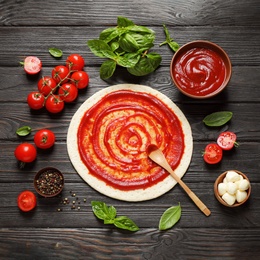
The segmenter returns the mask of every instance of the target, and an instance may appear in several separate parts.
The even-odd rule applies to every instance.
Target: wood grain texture
[[[222,259],[226,260],[243,259],[259,259],[260,249],[260,184],[259,180],[260,158],[260,44],[260,7],[259,0],[224,1],[220,0],[128,1],[86,0],[66,1],[2,0],[0,4],[0,181],[0,259],[133,259],[156,260],[167,259]],[[75,171],[68,156],[66,144],[66,137],[70,120],[81,104],[96,92],[108,86],[122,83],[132,83],[150,86],[168,96],[184,113],[191,125],[194,142],[193,154],[190,166],[183,179],[210,209],[212,213],[210,217],[204,217],[178,184],[163,196],[150,201],[131,203],[115,200],[104,196],[87,185]],[[166,24],[172,37],[181,45],[193,40],[203,39],[218,43],[228,54],[232,63],[232,77],[227,89],[222,93],[208,100],[194,100],[179,93],[172,82],[169,71],[170,64],[173,53],[167,46],[158,47],[165,40],[162,24]],[[155,31],[156,37],[154,50],[162,55],[162,65],[153,73],[144,77],[132,77],[123,68],[118,68],[114,76],[105,82],[99,78],[99,68],[103,60],[94,56],[87,47],[86,42],[91,39],[97,38],[102,30],[116,25],[116,20],[119,15],[126,16],[137,24],[147,26]],[[50,75],[53,67],[65,62],[67,56],[72,53],[79,53],[86,59],[85,69],[90,77],[90,84],[86,90],[80,91],[78,99],[71,104],[67,105],[61,114],[53,115],[44,111],[31,111],[26,102],[28,93],[37,89],[37,82],[44,75]],[[33,179],[36,172],[47,165],[59,168],[65,175],[65,187],[60,197],[47,200],[38,196],[36,209],[32,212],[22,213],[16,205],[17,194],[26,189],[33,190]],[[252,184],[252,193],[248,202],[239,208],[228,208],[221,205],[214,197],[213,188],[214,182],[218,175],[228,169],[237,169],[247,174]],[[53,149],[45,151],[38,150],[37,160],[20,170],[14,156],[14,149],[19,143],[27,141],[32,143],[35,131],[47,127],[56,133],[56,142]],[[140,231],[132,233],[105,225],[94,216],[90,204],[92,200],[100,200],[116,207],[119,215],[127,215],[139,225]],[[227,130],[234,131],[237,135],[240,146],[230,151],[225,152],[222,162],[217,165],[208,165],[203,161],[202,153],[208,142],[215,142],[219,132]],[[182,216],[179,222],[170,230],[163,232],[158,231],[159,218],[165,210],[181,202]],[[223,127],[215,128],[206,127],[202,121],[207,114],[221,110],[233,111],[233,119]],[[27,76],[19,64],[27,55],[36,55],[43,61],[43,69],[37,76]],[[29,136],[20,139],[15,133],[18,127],[28,125],[33,129]],[[65,53],[61,59],[52,58],[48,52],[48,47],[58,47]],[[64,198],[69,198],[69,204],[64,204]],[[73,200],[77,208],[72,210]]]

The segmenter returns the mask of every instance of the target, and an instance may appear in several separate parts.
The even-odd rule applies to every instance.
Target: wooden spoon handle
[[[204,203],[196,196],[194,192],[192,192],[190,188],[170,169],[167,169],[172,176],[180,185],[197,206],[206,216],[208,216],[212,213],[210,211]]]

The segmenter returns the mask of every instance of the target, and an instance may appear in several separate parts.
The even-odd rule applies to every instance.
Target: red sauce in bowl
[[[189,96],[201,98],[213,95],[223,89],[229,80],[230,76],[230,67],[231,67],[229,59],[225,53],[217,45],[203,41],[202,43],[194,42],[185,46],[177,51],[171,65],[171,71],[173,80],[181,92]]]

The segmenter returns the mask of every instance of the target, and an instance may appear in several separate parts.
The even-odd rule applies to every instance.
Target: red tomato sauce
[[[87,111],[81,121],[78,131],[78,146],[82,162],[86,165],[90,174],[103,181],[107,184],[117,189],[124,190],[144,189],[153,185],[165,179],[169,174],[164,170],[149,159],[146,152],[148,145],[152,143],[158,145],[164,152],[173,169],[178,166],[182,157],[184,149],[184,137],[181,124],[178,118],[170,108],[156,97],[150,94],[128,90],[119,90],[106,95],[98,102]]]
[[[226,68],[224,62],[220,56],[215,52],[211,50],[203,48],[193,48],[179,57],[176,61],[174,68],[174,76],[175,80],[184,91],[189,94],[199,96],[204,96],[212,93],[220,87],[224,81],[226,73]]]

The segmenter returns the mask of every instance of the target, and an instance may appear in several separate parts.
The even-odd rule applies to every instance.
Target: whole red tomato
[[[66,102],[72,102],[77,98],[78,94],[78,90],[76,86],[72,84],[68,83],[64,83],[66,84],[61,85],[59,89],[58,93],[61,99],[65,101]]]
[[[51,113],[58,113],[62,111],[64,107],[64,103],[62,99],[57,95],[50,95],[47,99],[45,104],[47,111],[49,111]]]
[[[79,71],[83,70],[83,68],[85,64],[85,62],[83,58],[78,54],[72,54],[69,56],[68,57],[66,61],[66,64],[67,68],[71,71]]]
[[[38,110],[44,107],[45,98],[43,94],[39,92],[33,91],[34,92],[30,92],[27,97],[27,102],[30,108],[36,110]]]
[[[64,83],[68,81],[69,71],[69,69],[65,66],[61,65],[59,65],[55,67],[52,71],[52,78],[57,82],[55,83],[60,83],[60,82]]]
[[[46,129],[42,129],[38,131],[37,131],[35,135],[34,136],[34,142],[37,147],[43,149],[47,149],[53,146],[55,142],[55,134],[50,130]]]
[[[26,143],[26,142],[17,146],[14,152],[14,154],[17,160],[23,163],[28,163],[32,162],[36,159],[37,153],[35,146],[29,143]]]
[[[20,210],[26,212],[30,211],[36,207],[37,201],[36,197],[34,193],[28,190],[25,190],[18,195],[17,200],[17,204]]]
[[[38,82],[38,88],[39,92],[40,92],[45,96],[47,96],[52,90],[56,88],[57,84],[55,80],[52,78],[48,76],[45,76],[41,78]]]
[[[71,80],[74,85],[79,89],[82,89],[87,87],[89,83],[89,77],[87,73],[83,71],[76,71],[78,72],[74,72],[71,76]]]
[[[234,146],[238,146],[238,143],[236,141],[237,138],[235,133],[228,131],[224,132],[223,132],[218,136],[217,141],[218,145],[224,150],[231,150]]]
[[[37,74],[41,69],[42,68],[42,64],[41,60],[37,57],[33,56],[29,56],[27,57],[26,57],[24,61],[20,63],[24,66],[24,68],[25,72],[29,74]]]
[[[221,161],[222,160],[223,152],[221,148],[218,144],[214,143],[209,143],[205,148],[204,154],[203,157],[205,161],[206,162],[210,164],[215,164]]]

